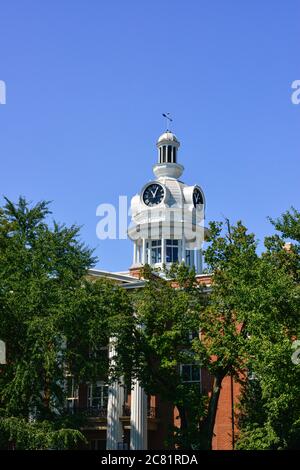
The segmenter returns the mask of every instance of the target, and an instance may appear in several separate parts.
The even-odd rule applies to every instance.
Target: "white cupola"
[[[156,145],[158,150],[158,162],[153,168],[153,172],[157,178],[162,177],[168,177],[177,179],[181,176],[184,170],[183,166],[177,163],[178,151],[180,143],[176,136],[171,131],[167,130],[159,138]]]

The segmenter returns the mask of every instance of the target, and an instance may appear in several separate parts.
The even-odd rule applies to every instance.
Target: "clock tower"
[[[144,185],[139,193],[134,196],[131,201],[131,213],[132,219],[128,234],[134,244],[133,263],[130,270],[134,271],[146,263],[156,268],[170,267],[173,262],[183,262],[187,265],[195,268],[197,274],[202,274],[202,254],[201,249],[205,235],[204,221],[205,211],[205,199],[204,194],[200,186],[195,184],[190,186],[181,181],[184,168],[178,161],[180,142],[174,134],[168,130],[159,137],[156,145],[158,153],[157,162],[153,167],[153,171],[155,178]]]

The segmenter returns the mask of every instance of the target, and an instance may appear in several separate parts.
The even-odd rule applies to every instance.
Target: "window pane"
[[[152,262],[153,263],[160,263],[161,261],[161,247],[159,246],[152,248],[151,256]]]
[[[166,249],[166,262],[172,262],[172,256],[171,252],[172,248],[167,246]]]
[[[199,366],[197,366],[193,365],[192,368],[192,381],[196,381],[196,382],[200,381],[200,370]]]
[[[174,248],[173,249],[173,257],[172,261],[175,262],[179,261],[178,260],[178,248],[176,247]]]
[[[182,365],[181,372],[183,382],[189,382],[200,383],[200,367],[197,365],[193,365],[189,364],[187,365]]]
[[[172,160],[172,146],[168,146],[168,162],[170,162],[171,164]]]
[[[107,389],[107,387],[105,387],[103,397],[102,404],[102,406],[107,407],[108,401],[108,394],[109,393],[105,392],[105,389]]]
[[[69,398],[73,398],[73,377],[69,376],[67,378],[67,395]]]
[[[190,365],[183,365],[182,368],[182,380],[185,381],[189,381],[191,380],[190,375]]]

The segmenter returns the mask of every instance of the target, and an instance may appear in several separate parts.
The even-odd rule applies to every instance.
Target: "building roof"
[[[88,275],[93,278],[103,278],[108,279],[114,281],[123,287],[127,289],[135,288],[139,288],[144,286],[145,282],[144,280],[140,280],[126,272],[126,273],[117,273],[106,271],[95,269],[92,269],[88,270]]]

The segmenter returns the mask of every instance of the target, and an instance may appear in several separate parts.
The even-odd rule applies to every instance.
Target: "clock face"
[[[193,193],[193,203],[195,208],[199,207],[198,206],[203,204],[203,197],[201,192],[199,188],[195,187]]]
[[[147,205],[151,207],[157,205],[161,203],[164,197],[165,192],[163,187],[159,184],[155,183],[153,183],[146,187],[146,188],[143,193],[143,202]]]

